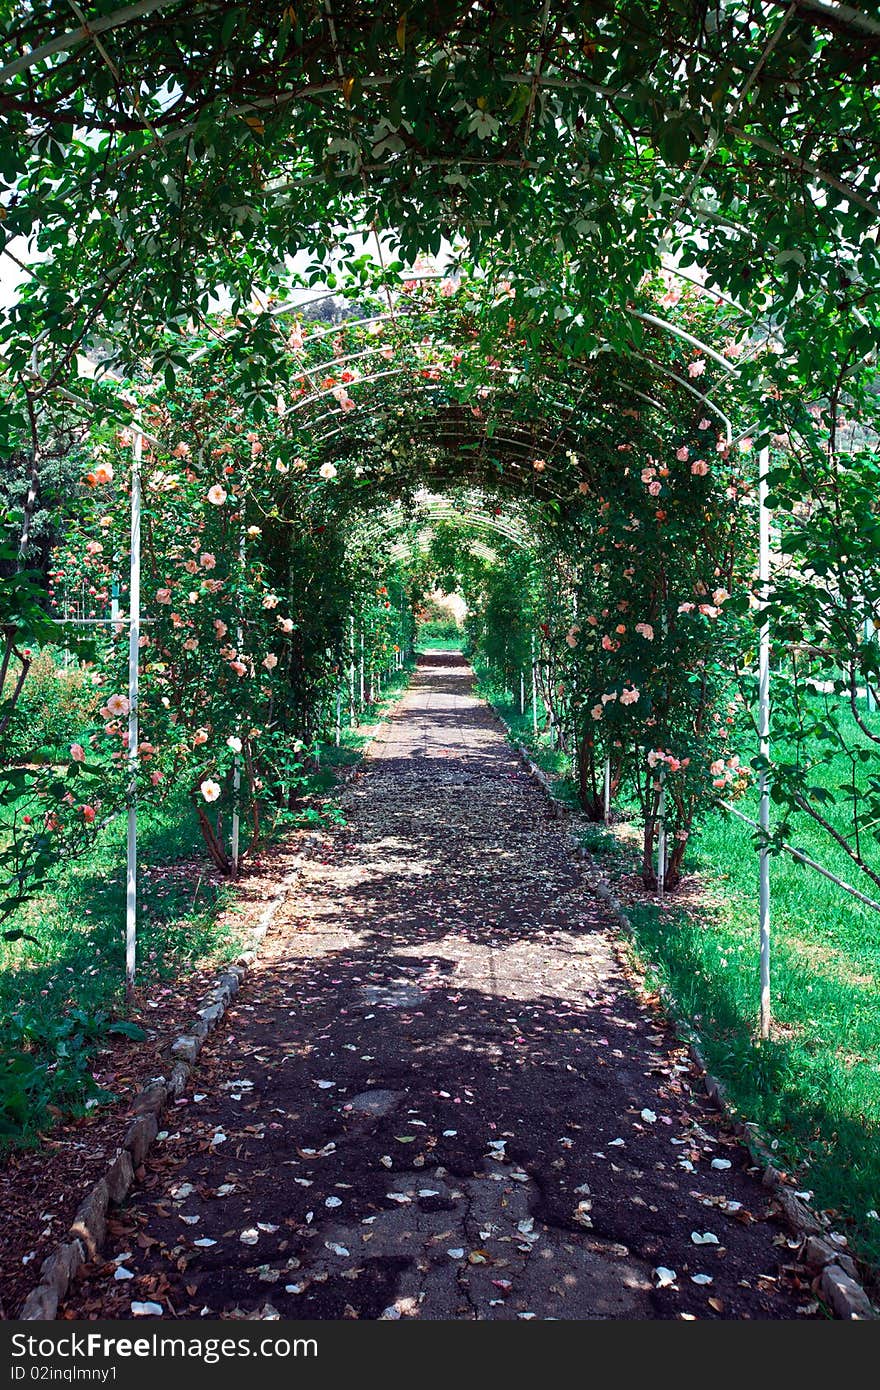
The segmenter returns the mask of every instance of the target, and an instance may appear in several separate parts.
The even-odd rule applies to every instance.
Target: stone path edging
[[[664,1010],[687,1042],[690,1056],[702,1073],[706,1091],[710,1099],[724,1114],[732,1128],[746,1147],[753,1161],[762,1170],[761,1183],[771,1191],[792,1234],[801,1239],[800,1259],[817,1272],[819,1290],[838,1318],[846,1320],[873,1320],[879,1317],[859,1279],[857,1266],[846,1250],[846,1238],[832,1230],[827,1219],[812,1211],[786,1187],[778,1170],[772,1162],[772,1151],[754,1124],[742,1120],[731,1105],[724,1084],[710,1073],[692,1028],[678,1013],[676,1002],[662,983],[658,991]],[[622,905],[591,859],[591,886],[631,942],[636,938],[632,924]],[[516,742],[516,747],[528,771],[553,804],[555,817],[568,818],[572,811],[555,796],[553,782],[536,763],[522,742]],[[573,834],[568,832],[573,851],[581,849]]]
[[[135,1096],[131,1108],[134,1117],[129,1123],[121,1145],[102,1177],[92,1186],[80,1204],[65,1241],[59,1243],[41,1265],[39,1281],[25,1299],[18,1320],[55,1320],[58,1307],[80,1266],[98,1255],[106,1237],[109,1210],[124,1200],[134,1180],[136,1169],[143,1163],[159,1132],[159,1119],[168,1105],[178,1099],[186,1088],[206,1038],[220,1022],[259,953],[259,948],[275,917],[288,898],[310,850],[320,842],[321,833],[313,830],[303,838],[302,847],[257,924],[247,932],[247,947],[234,962],[218,971],[214,984],[203,997],[191,1027],[159,1049],[168,1062],[168,1076],[157,1078]],[[360,760],[340,772],[335,791],[342,791],[362,767]]]

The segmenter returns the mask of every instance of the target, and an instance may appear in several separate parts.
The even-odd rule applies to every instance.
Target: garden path
[[[126,1211],[113,1226],[108,1263],[90,1268],[71,1293],[67,1316],[129,1316],[132,1300],[158,1302],[167,1316],[451,1319],[790,1318],[811,1298],[781,1269],[790,1252],[768,1213],[771,1199],[701,1090],[701,1081],[671,1029],[634,994],[619,960],[614,925],[592,893],[542,792],[529,779],[460,657],[426,658],[345,796],[347,823],[313,856],[265,943],[264,953],[201,1056],[195,1092],[179,1103]]]

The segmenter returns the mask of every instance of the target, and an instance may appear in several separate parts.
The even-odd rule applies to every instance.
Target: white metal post
[[[234,757],[233,780],[233,806],[231,828],[231,856],[233,875],[237,877],[239,869],[240,851],[240,811],[241,769],[240,756],[236,753]]]
[[[866,697],[866,710],[869,715],[874,712],[876,705],[872,689],[870,673],[866,671],[865,675]],[[869,613],[865,618],[864,625],[864,639],[867,644],[874,640],[875,634],[872,618]]]
[[[662,898],[665,888],[667,857],[666,809],[665,769],[661,769],[658,780],[659,791],[658,800],[658,816],[657,825],[658,829],[657,848],[657,881],[658,893]]]
[[[535,651],[535,638],[533,632],[531,638],[532,698],[532,711],[533,737],[537,738],[538,728],[537,695],[537,673]]]
[[[240,858],[240,845],[241,755],[235,752],[233,774],[233,804],[231,826],[231,857],[233,876],[238,877]],[[239,543],[239,561],[240,571],[239,584],[244,571],[245,559],[245,534],[242,528]],[[239,599],[239,614],[236,637],[237,647],[240,652],[243,642],[243,633]]]
[[[521,668],[519,675],[519,713],[522,717],[525,711],[525,695],[524,672]]]
[[[63,653],[63,664],[65,672],[68,671],[70,663],[70,652],[67,640],[67,634],[70,617],[70,611],[67,586],[65,583],[64,590],[63,605],[64,639],[65,643]]]
[[[603,799],[603,811],[604,821],[606,825],[610,823],[611,815],[611,760],[610,755],[605,757],[604,772]]]
[[[352,614],[349,624],[350,650],[349,675],[349,718],[350,726],[354,727],[356,723],[355,676],[355,620]]]
[[[341,743],[341,707],[342,703],[341,696],[341,692],[337,691],[335,702],[335,746],[339,747]]]
[[[139,729],[138,708],[139,686],[141,557],[141,464],[143,437],[137,430],[133,435],[131,477],[130,581],[129,591],[128,758],[129,783],[128,790],[126,899],[126,947],[125,978],[126,993],[129,998],[134,990],[136,965],[137,923],[137,782]]]
[[[770,630],[766,607],[769,597],[770,563],[770,514],[767,504],[768,488],[769,448],[763,448],[759,456],[759,596],[763,615],[759,633],[759,710],[758,727],[760,756],[766,763],[770,753]],[[759,785],[759,822],[761,830],[761,843],[759,851],[759,927],[760,949],[760,1034],[763,1039],[769,1039],[771,1023],[770,966],[770,856],[768,842],[770,823],[770,799],[769,774],[766,766],[761,769]]]

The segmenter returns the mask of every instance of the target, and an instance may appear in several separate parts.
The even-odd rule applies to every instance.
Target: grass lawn
[[[107,1031],[126,1029],[123,992],[125,900],[125,817],[119,817],[98,834],[91,853],[58,869],[51,890],[24,908],[13,923],[31,933],[37,941],[0,942],[0,1148],[33,1143],[60,1113],[80,1113],[85,1103],[100,1097],[91,1078],[91,1059]],[[217,919],[234,906],[234,886],[212,882],[195,817],[183,793],[160,806],[144,806],[139,817],[139,857],[138,986],[143,990],[169,986],[195,969],[228,960],[239,949],[233,911],[224,925]],[[381,701],[365,712],[360,728],[343,729],[341,745],[322,748],[319,768],[311,777],[306,791],[318,798],[332,792],[337,768],[356,761],[374,723],[408,681],[408,671],[389,680]],[[306,810],[300,822],[322,817],[317,807]]]
[[[458,652],[462,650],[464,643],[464,636],[456,637],[418,637],[415,646],[416,653],[422,653],[431,651]]]
[[[757,858],[751,828],[721,811],[712,812],[692,841],[689,871],[698,874],[702,893],[699,904],[657,906],[649,901],[628,909],[635,930],[637,951],[655,980],[663,982],[699,1038],[710,1069],[726,1083],[731,1100],[744,1120],[756,1123],[773,1144],[781,1165],[796,1168],[816,1207],[832,1210],[859,1255],[880,1267],[880,1058],[880,914],[785,854],[771,860],[773,1037],[768,1044],[755,1041],[758,998]],[[790,842],[868,895],[880,898],[822,829],[803,816],[793,828]],[[532,741],[530,715],[520,716],[511,698],[494,691],[482,684],[514,736],[528,742],[542,766],[565,777],[569,766],[546,736]],[[598,826],[585,830],[585,842],[612,873],[634,871],[635,859],[623,825],[615,832]],[[850,775],[849,764],[842,759],[811,779],[836,788]],[[756,816],[755,794],[739,804],[744,813]],[[848,818],[845,806],[835,813],[842,827]],[[571,783],[560,791],[571,798]]]
[[[37,939],[0,944],[0,1143],[25,1142],[49,1126],[53,1109],[75,1110],[95,1095],[88,1064],[95,1047],[113,1021],[124,1017],[125,821],[122,816],[101,831],[90,854],[59,869],[52,890],[33,902],[15,920]],[[229,931],[219,931],[214,922],[231,891],[174,871],[175,863],[201,855],[201,842],[193,814],[182,797],[145,810],[140,819],[140,852],[145,871],[139,876],[139,982],[148,985],[174,977],[214,958],[227,958],[235,943]]]

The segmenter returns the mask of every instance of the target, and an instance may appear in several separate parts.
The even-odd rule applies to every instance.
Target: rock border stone
[[[680,1016],[676,1003],[662,984],[658,992],[664,1010],[686,1043],[692,1060],[701,1072],[707,1094],[745,1146],[753,1162],[761,1171],[761,1183],[770,1190],[789,1231],[800,1239],[799,1259],[816,1273],[814,1288],[841,1320],[874,1320],[880,1317],[860,1281],[856,1263],[848,1253],[846,1237],[832,1230],[827,1219],[814,1212],[786,1186],[772,1159],[772,1147],[754,1124],[742,1120],[731,1105],[724,1084],[711,1074],[690,1024]],[[635,932],[623,906],[599,871],[592,856],[585,852],[570,828],[568,838],[572,851],[591,863],[590,886],[605,905],[630,942],[635,941]],[[553,781],[539,768],[521,741],[515,745],[532,777],[555,807],[554,816],[571,819],[573,811],[555,796]]]
[[[109,1211],[125,1199],[159,1132],[159,1120],[167,1105],[180,1097],[187,1086],[206,1038],[222,1019],[259,953],[260,946],[279,910],[287,900],[310,852],[322,839],[320,832],[311,831],[303,838],[301,850],[256,924],[247,933],[247,947],[234,962],[219,970],[212,986],[204,996],[187,1031],[168,1041],[159,1051],[167,1059],[167,1075],[153,1080],[133,1097],[130,1119],[119,1149],[101,1178],[87,1192],[75,1214],[66,1241],[59,1243],[41,1264],[39,1281],[24,1300],[17,1321],[54,1320],[60,1303],[81,1265],[99,1255],[106,1235]],[[340,771],[335,791],[344,790],[361,768],[361,759]]]

